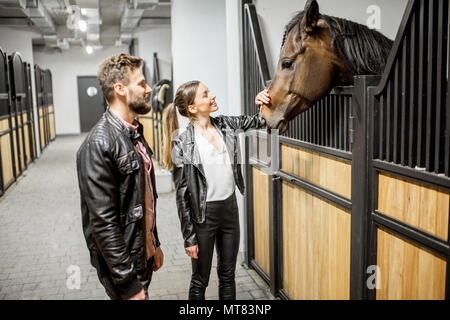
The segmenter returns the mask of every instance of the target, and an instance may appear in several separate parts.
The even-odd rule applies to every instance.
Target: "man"
[[[152,91],[139,69],[142,63],[142,59],[125,54],[118,54],[103,61],[99,68],[98,77],[103,93],[109,104],[109,108],[93,128],[77,152],[77,169],[80,192],[83,229],[90,255],[92,265],[97,269],[99,279],[111,299],[145,300],[148,296],[147,292],[153,271],[157,271],[163,264],[163,256],[158,237],[156,225],[156,193],[154,169],[151,158],[152,153],[143,136],[143,126],[135,119],[137,114],[147,114],[152,108],[147,98]]]

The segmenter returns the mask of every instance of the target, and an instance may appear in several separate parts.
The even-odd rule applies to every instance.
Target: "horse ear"
[[[305,5],[304,11],[304,15],[300,24],[300,30],[303,32],[310,33],[313,31],[317,24],[317,22],[319,18],[319,8],[318,4],[316,0],[308,0]]]

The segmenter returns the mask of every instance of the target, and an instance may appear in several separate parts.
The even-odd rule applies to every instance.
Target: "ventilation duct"
[[[158,0],[127,0],[127,5],[122,16],[121,21],[121,26],[120,31],[126,33],[132,33],[138,26],[143,14],[145,10],[151,10],[155,8],[158,4]]]
[[[39,28],[42,33],[47,34],[51,33],[55,33],[55,26],[51,18],[45,9],[40,2],[36,0],[32,1],[28,0],[26,8],[23,11],[33,23],[33,24]]]
[[[136,29],[143,14],[144,10],[145,9],[130,9],[126,6],[125,9],[121,19],[121,29],[120,27],[121,32],[133,32],[134,29]]]
[[[43,37],[45,46],[47,47],[54,48],[58,48],[62,50],[66,50],[70,49],[70,45],[69,40],[71,39],[63,38],[61,39],[59,38],[55,35],[44,35]]]
[[[0,2],[0,7],[16,9],[24,9],[26,8],[27,0],[3,0],[1,1]]]
[[[127,7],[130,9],[141,9],[145,10],[150,9],[154,9],[157,4],[158,6],[158,0],[127,0]]]

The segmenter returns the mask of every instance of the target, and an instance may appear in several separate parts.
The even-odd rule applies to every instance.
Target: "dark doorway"
[[[89,132],[96,123],[100,118],[106,109],[106,105],[104,97],[96,76],[77,76],[78,88],[78,98],[79,102],[80,122],[80,132]]]

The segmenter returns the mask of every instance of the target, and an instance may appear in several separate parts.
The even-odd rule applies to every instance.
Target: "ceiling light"
[[[93,53],[93,49],[92,46],[88,45],[85,49],[88,54],[92,54]]]
[[[82,32],[86,32],[87,28],[87,26],[86,21],[82,20],[79,20],[78,24],[79,28]]]

